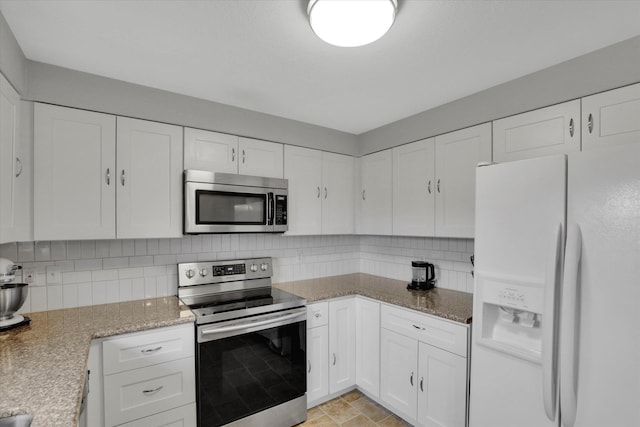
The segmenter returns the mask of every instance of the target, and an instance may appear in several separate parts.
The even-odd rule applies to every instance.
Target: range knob
[[[187,269],[185,272],[187,278],[191,279],[192,278],[195,276],[195,271],[192,269]]]
[[[253,272],[257,272],[258,268],[259,267],[255,264],[252,264],[250,267],[250,271]]]
[[[266,263],[262,263],[260,268],[261,268],[262,271],[267,271],[268,267],[268,264]]]
[[[202,277],[206,277],[208,274],[208,270],[206,268],[202,268],[199,272],[199,275]]]

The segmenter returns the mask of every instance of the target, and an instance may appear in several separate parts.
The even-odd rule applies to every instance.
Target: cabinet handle
[[[333,353],[333,361],[332,365],[335,366],[337,361],[336,355],[337,354]]]
[[[324,199],[327,199],[328,191],[326,186],[324,189]]]
[[[415,372],[412,372],[410,378],[410,383],[413,387],[414,383],[413,381],[414,373]]]
[[[232,148],[232,162],[235,162],[235,148]]]
[[[417,326],[419,325],[412,324],[413,327],[419,330],[425,330],[425,328],[423,327]]]
[[[141,353],[146,354],[156,352],[162,349],[162,346],[158,346],[158,347],[151,349],[145,349],[141,350]]]
[[[590,113],[588,117],[588,130],[590,134],[592,133],[594,124],[593,119],[593,115]]]
[[[311,371],[311,364],[309,359],[308,361],[308,373],[312,372]]]
[[[125,170],[123,169],[121,173],[121,185],[124,186],[125,184]]]
[[[321,194],[321,190],[319,186],[317,188],[317,198],[319,199]]]
[[[107,168],[105,178],[107,186],[111,185],[110,184],[110,168]]]
[[[423,377],[420,380],[420,389],[423,393],[424,392],[423,383],[424,380]]]
[[[440,179],[438,179],[437,182],[437,191],[438,193],[442,192],[440,190]]]
[[[321,313],[319,312],[318,312],[313,315],[317,318],[321,317]]]
[[[144,390],[141,392],[146,395],[153,394],[163,389],[163,387],[162,385],[154,389]]]
[[[366,200],[366,195],[365,190],[362,190],[362,200]]]
[[[431,180],[429,180],[428,183],[428,193],[430,194],[432,193],[431,188]]]
[[[244,165],[245,161],[246,155],[244,148],[242,151],[242,162]]]
[[[573,137],[574,135],[574,120],[575,119],[571,118],[569,124],[569,129],[570,137]]]
[[[20,167],[19,168],[18,172],[16,172],[15,176],[16,178],[20,176],[22,172],[23,168],[22,162],[21,161],[19,157],[16,157],[16,165]]]

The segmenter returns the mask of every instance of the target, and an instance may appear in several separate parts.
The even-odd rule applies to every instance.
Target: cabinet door
[[[464,427],[466,422],[467,384],[467,359],[421,342],[419,344],[418,425],[428,427]]]
[[[435,219],[435,138],[431,138],[393,148],[393,235],[434,236]]]
[[[289,182],[288,205],[289,212],[288,216],[289,226],[287,234],[296,235],[320,234],[322,230],[322,201],[321,197],[322,153],[316,150],[291,146],[286,146],[284,150],[284,176]]]
[[[181,127],[148,121],[118,117],[117,169],[117,201],[118,225],[117,238],[182,237],[182,202],[183,144]]]
[[[348,298],[329,302],[329,390],[331,394],[355,385],[355,298]]]
[[[356,300],[356,383],[358,387],[376,398],[379,398],[380,388],[380,304],[377,302],[358,297]]]
[[[580,99],[505,118],[493,122],[493,161],[499,163],[538,157],[547,155],[562,154],[580,151]]]
[[[583,150],[640,141],[640,83],[586,97],[582,99],[582,144]]]
[[[115,239],[115,199],[116,185],[115,152],[116,123],[115,116],[87,111],[35,103],[34,112],[34,239],[39,240],[93,239]]]
[[[16,193],[16,176],[20,170],[18,155],[18,140],[20,105],[20,96],[1,73],[0,75],[0,243],[3,243],[16,240],[16,218],[15,211],[17,198]]]
[[[354,204],[354,159],[350,156],[323,152],[322,157],[322,234],[352,234],[354,231],[354,212],[353,208]]]
[[[202,130],[189,128],[184,128],[184,169],[189,169],[228,173],[238,173],[238,137],[233,135],[225,134]]]
[[[361,191],[358,196],[360,200],[361,208],[361,234],[391,235],[392,231],[392,150],[387,150],[361,157]]]
[[[416,418],[417,412],[418,360],[418,341],[382,328],[381,333],[381,377],[380,400],[394,412],[405,418],[412,420]]]
[[[328,367],[329,361],[328,357],[329,353],[328,348],[328,325],[312,328],[307,330],[307,355],[308,359],[307,368],[307,400],[312,406],[314,402],[329,394],[329,378]]]
[[[491,123],[487,123],[436,137],[436,236],[447,237],[474,238],[475,207],[475,179],[476,167],[479,162],[491,162]]]
[[[244,175],[248,175],[278,178],[283,178],[284,174],[284,165],[283,144],[264,141],[240,137],[239,140],[239,158],[238,173]]]

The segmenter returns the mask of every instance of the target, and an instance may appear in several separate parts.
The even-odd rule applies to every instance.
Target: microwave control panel
[[[287,225],[287,195],[275,195],[275,225]]]

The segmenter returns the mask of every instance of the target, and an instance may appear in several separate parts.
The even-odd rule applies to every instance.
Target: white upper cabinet
[[[116,168],[115,164],[116,122],[115,116],[87,111],[35,103],[34,110],[34,236],[36,240],[87,239],[115,239],[115,208]]]
[[[322,152],[322,234],[352,234],[354,231],[354,158],[350,156],[324,152]]]
[[[348,234],[353,233],[354,159],[349,156],[323,152],[316,150],[286,145],[284,151],[284,160],[285,178],[289,180],[289,229],[287,233],[291,235],[334,234]]]
[[[18,217],[16,212],[17,196],[17,182],[22,171],[21,161],[18,156],[20,120],[20,96],[1,73],[0,76],[0,202],[0,243],[16,241],[17,223]]]
[[[239,138],[237,136],[190,128],[184,128],[184,169],[202,170],[214,172],[233,173],[237,173],[238,169],[238,142]]]
[[[435,137],[436,153],[436,236],[445,237],[474,238],[475,206],[475,181],[476,167],[479,162],[491,162],[491,123],[483,124],[442,135]]]
[[[411,236],[434,236],[435,218],[435,138],[430,138],[393,148],[393,234]]]
[[[289,225],[287,234],[295,235],[316,234],[322,233],[322,153],[317,150],[292,146],[286,146],[284,150],[284,177],[289,180],[288,205],[288,217]]]
[[[360,234],[392,235],[392,151],[391,149],[361,157],[361,171],[360,194],[356,195],[360,202]]]
[[[181,127],[154,122],[118,117],[117,122],[117,238],[182,237],[182,202],[183,144]]]
[[[583,150],[640,141],[640,83],[582,98],[582,144]]]
[[[239,154],[238,173],[244,175],[248,175],[277,178],[283,178],[284,170],[283,161],[284,163],[283,144],[241,137],[239,140]]]
[[[574,100],[560,104],[501,119],[493,122],[493,161],[499,163],[556,154],[563,154],[580,151],[580,100]]]

